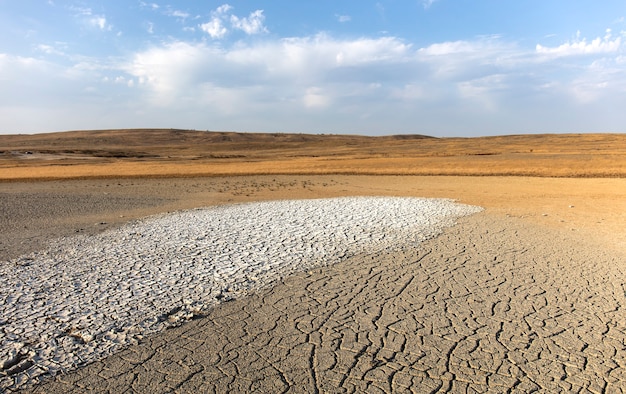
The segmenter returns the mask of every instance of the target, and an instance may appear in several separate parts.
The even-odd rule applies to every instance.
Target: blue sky
[[[626,132],[626,2],[622,0],[585,1],[579,0],[354,0],[190,1],[0,0],[0,133],[30,133],[83,129],[152,127],[263,132],[347,133],[371,135],[414,133],[438,136],[471,136],[526,133],[599,132]]]

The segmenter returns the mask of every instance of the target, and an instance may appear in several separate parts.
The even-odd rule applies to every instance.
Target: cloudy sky
[[[0,133],[29,133],[83,129],[152,127],[265,132],[352,133],[371,135],[415,133],[439,136],[469,136],[549,132],[626,132],[626,0],[303,0],[229,1],[129,0],[0,0]]]

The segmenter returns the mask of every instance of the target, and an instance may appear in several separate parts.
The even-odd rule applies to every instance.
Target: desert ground
[[[327,135],[240,133],[158,129],[154,130],[113,130],[0,136],[0,180],[23,179],[142,177],[290,174],[295,175],[353,174],[384,175],[462,175],[570,177],[623,177],[626,173],[626,134],[612,134],[515,135],[511,136],[472,138],[436,138],[418,135],[371,137],[344,135]]]
[[[291,275],[272,287],[216,307],[207,316],[153,336],[110,357],[47,379],[24,390],[38,392],[368,392],[515,392],[542,391],[623,392],[626,388],[626,313],[623,308],[626,241],[626,136],[618,134],[513,136],[460,139],[440,139],[421,136],[370,137],[219,133],[172,130],[119,130],[0,137],[0,260],[6,261],[46,247],[51,239],[79,234],[98,234],[145,216],[184,209],[241,202],[350,196],[405,196],[449,198],[486,209],[416,247],[404,246],[397,251],[353,256],[336,265]]]

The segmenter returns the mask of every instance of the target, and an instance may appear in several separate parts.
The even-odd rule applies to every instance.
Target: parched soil
[[[337,265],[290,276],[274,287],[215,308],[208,316],[154,336],[115,355],[54,378],[27,390],[44,393],[91,392],[282,392],[533,392],[626,392],[626,311],[623,306],[626,253],[626,140],[625,134],[539,135],[441,139],[422,136],[369,137],[326,135],[217,133],[168,129],[95,131],[0,137],[0,261],[44,248],[50,239],[77,234],[95,234],[147,215],[205,206],[263,200],[369,195],[449,198],[486,208],[484,212],[461,220],[457,226],[415,248],[409,246],[395,252],[356,256]]]

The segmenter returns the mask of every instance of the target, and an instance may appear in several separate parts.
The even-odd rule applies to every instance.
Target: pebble
[[[441,199],[374,197],[352,197],[329,199],[272,201],[188,210],[150,217],[92,236],[79,235],[54,241],[47,250],[18,258],[0,266],[0,392],[28,387],[46,375],[52,375],[102,358],[138,341],[146,335],[158,332],[204,314],[211,307],[240,297],[276,282],[294,272],[311,270],[336,263],[355,254],[371,253],[404,245],[415,245],[438,234],[458,218],[475,213],[482,209]]]

